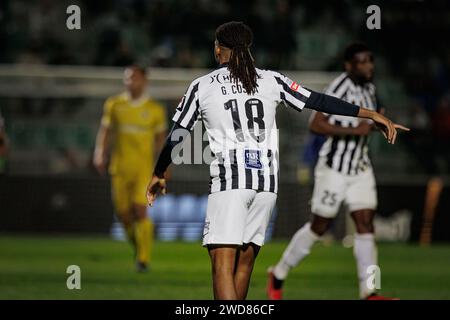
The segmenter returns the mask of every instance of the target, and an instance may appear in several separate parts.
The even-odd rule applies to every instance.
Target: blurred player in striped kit
[[[146,69],[139,66],[133,65],[125,69],[124,80],[126,91],[118,95],[108,98],[105,104],[100,128],[98,133],[94,155],[94,164],[100,174],[105,174],[109,147],[112,146],[111,158],[109,169],[111,180],[113,201],[116,213],[127,233],[128,238],[135,250],[137,272],[143,272],[147,271],[151,255],[153,236],[153,224],[147,215],[147,203],[145,195],[147,182],[153,169],[154,158],[161,148],[165,137],[167,128],[165,108],[148,95],[147,88],[148,83]]]
[[[368,151],[368,144],[369,136],[375,127],[373,121],[364,119],[329,114],[321,112],[314,112],[310,125],[310,129],[313,133],[327,136],[326,140],[320,149],[318,161],[315,168],[315,180],[311,207],[312,219],[296,232],[283,254],[281,259],[275,267],[269,269],[269,277],[267,290],[269,298],[276,300],[282,298],[282,286],[291,268],[297,266],[310,252],[311,247],[327,230],[331,222],[336,216],[342,202],[346,202],[356,227],[356,232],[354,240],[354,254],[357,264],[360,298],[365,299],[387,299],[377,294],[376,290],[368,288],[367,280],[370,275],[367,271],[369,266],[377,264],[377,251],[374,238],[374,229],[373,220],[377,204],[376,184]],[[385,113],[376,97],[376,91],[373,82],[374,61],[372,51],[363,43],[353,43],[346,48],[344,55],[345,72],[332,81],[324,93],[377,112]]]

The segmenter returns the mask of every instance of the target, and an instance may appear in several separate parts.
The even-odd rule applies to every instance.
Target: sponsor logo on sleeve
[[[290,87],[292,90],[297,91],[298,91],[298,90],[300,86],[298,83],[294,82],[293,82]]]

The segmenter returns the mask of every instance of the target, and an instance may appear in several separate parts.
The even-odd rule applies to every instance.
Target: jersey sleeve
[[[301,85],[287,77],[279,73],[275,73],[274,75],[277,85],[278,90],[280,97],[280,101],[284,103],[285,105],[294,109],[298,111],[302,111],[311,93],[311,91],[301,86]]]
[[[342,75],[335,79],[325,88],[324,93],[326,95],[341,99],[345,101],[346,101],[346,93],[348,89],[349,85],[348,76],[344,74],[342,74]],[[328,113],[322,112],[325,116],[326,116],[330,115]]]
[[[194,127],[199,117],[200,113],[200,107],[198,89],[199,91],[199,82],[198,80],[191,83],[181,101],[176,109],[176,112],[172,119],[174,122],[187,129],[190,130]]]
[[[108,128],[112,126],[113,122],[113,106],[114,104],[113,99],[110,98],[106,100],[106,101],[103,108],[103,112],[101,120],[101,125]]]
[[[324,93],[331,96],[338,97],[339,97],[339,93],[334,92],[335,88],[335,87],[332,82],[332,84],[328,85],[324,90]],[[322,112],[325,116],[329,116],[329,114],[324,112]],[[316,112],[315,110],[314,113]]]
[[[155,133],[160,133],[165,131],[168,129],[166,112],[164,107],[162,105],[158,104],[156,109],[155,116]]]

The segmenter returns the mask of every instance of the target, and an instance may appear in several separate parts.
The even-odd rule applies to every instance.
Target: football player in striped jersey
[[[165,171],[172,161],[172,150],[180,139],[171,137],[175,131],[182,130],[189,132],[200,118],[205,125],[214,159],[210,166],[210,188],[204,232],[203,244],[208,250],[211,259],[214,297],[218,299],[245,299],[254,263],[260,248],[264,243],[265,233],[277,198],[279,165],[278,154],[278,132],[275,120],[277,106],[289,107],[300,112],[304,107],[327,113],[372,119],[381,125],[389,142],[394,144],[398,129],[406,129],[374,111],[354,105],[334,97],[309,90],[278,72],[256,68],[250,50],[253,39],[252,30],[242,22],[229,22],[217,27],[214,51],[219,67],[210,73],[196,79],[192,82],[172,119],[174,124],[156,165],[154,173],[147,190],[147,197],[150,205],[154,202],[158,193],[166,193]]]
[[[282,299],[282,285],[290,270],[301,262],[310,252],[312,246],[327,230],[331,222],[336,216],[342,203],[346,203],[356,227],[356,233],[354,239],[354,255],[356,260],[359,283],[360,299],[388,299],[377,294],[376,289],[368,286],[367,281],[370,274],[366,273],[370,266],[377,265],[377,252],[374,237],[374,229],[373,220],[377,204],[376,184],[368,151],[369,134],[374,130],[374,122],[370,120],[320,112],[315,112],[310,123],[310,129],[313,133],[327,136],[326,140],[320,149],[314,175],[314,187],[311,204],[312,217],[311,221],[307,223],[295,233],[279,262],[273,268],[269,268],[269,276],[267,288],[268,298],[275,300]],[[325,93],[346,101],[383,114],[384,110],[377,99],[375,86],[372,82],[374,69],[373,53],[364,43],[352,43],[346,49],[344,55],[345,71],[330,83]]]

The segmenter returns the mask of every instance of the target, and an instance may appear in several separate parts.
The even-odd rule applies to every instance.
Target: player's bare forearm
[[[357,116],[361,118],[367,118],[373,120],[377,125],[381,126],[381,130],[384,136],[385,136],[389,143],[394,144],[396,139],[397,133],[397,128],[405,131],[409,131],[410,129],[399,124],[394,123],[389,119],[383,115],[375,111],[360,107]]]
[[[109,148],[110,141],[111,137],[111,129],[102,125],[99,129],[96,139],[96,144],[94,152],[94,160],[93,158],[94,165],[100,174],[104,174],[106,165],[106,155]]]
[[[310,130],[314,133],[324,135],[339,135],[337,136],[346,135],[350,135],[357,134],[356,128],[350,127],[343,127],[334,125],[329,123],[327,119],[323,114],[318,112],[315,115],[309,126]]]
[[[96,136],[96,140],[94,152],[96,154],[103,150],[104,144],[104,130],[105,130],[103,126],[100,126]]]
[[[360,108],[357,116],[361,118],[365,118],[374,120],[375,121],[374,117],[376,117],[377,112],[372,110],[361,107]]]

